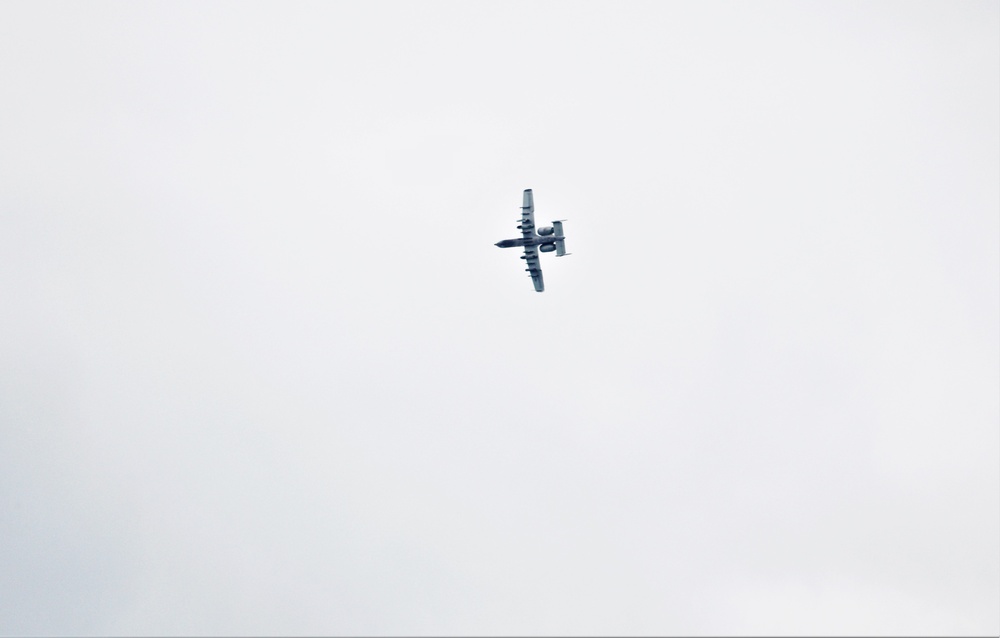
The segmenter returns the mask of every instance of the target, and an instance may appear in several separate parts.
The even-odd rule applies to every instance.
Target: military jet
[[[553,221],[551,226],[538,228],[536,233],[533,215],[533,197],[531,188],[523,191],[522,214],[517,227],[523,233],[521,238],[498,241],[495,245],[502,248],[517,247],[523,247],[525,254],[520,257],[527,265],[526,271],[530,273],[536,292],[544,292],[544,285],[542,273],[539,262],[539,252],[556,252],[556,256],[564,256],[570,254],[565,252],[564,237],[562,224],[563,220]]]

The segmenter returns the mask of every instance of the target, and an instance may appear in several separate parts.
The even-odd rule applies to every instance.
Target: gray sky
[[[1000,7],[996,2],[886,3],[10,3],[0,12],[0,634],[994,634],[1000,632]],[[491,245],[513,235],[523,188],[534,188],[537,221],[566,218],[569,259],[542,258],[547,291],[537,295],[514,252]]]

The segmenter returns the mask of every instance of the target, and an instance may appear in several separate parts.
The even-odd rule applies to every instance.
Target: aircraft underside
[[[562,220],[553,221],[551,226],[535,229],[533,214],[533,197],[531,189],[526,189],[523,194],[522,214],[517,228],[523,232],[521,238],[503,240],[494,244],[500,248],[523,247],[525,254],[519,258],[525,260],[526,270],[531,277],[536,292],[544,292],[544,284],[539,259],[539,252],[556,252],[556,256],[566,256],[564,238]]]

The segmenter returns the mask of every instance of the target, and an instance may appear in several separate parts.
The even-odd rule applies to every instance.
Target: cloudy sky
[[[1000,8],[996,2],[57,3],[8,2],[0,17],[0,634],[994,634],[1000,631]],[[537,222],[565,218],[570,258],[542,257],[547,292],[535,293],[516,253],[492,245],[512,235],[524,188],[534,188]]]

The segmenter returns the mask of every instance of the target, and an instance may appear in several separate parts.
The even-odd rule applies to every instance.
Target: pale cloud
[[[0,632],[12,634],[818,634],[997,633],[1000,517],[1000,280],[1000,43],[995,2],[876,4],[225,4],[7,4],[0,12],[0,294],[0,511]],[[538,221],[567,218],[569,259],[543,258],[547,291],[536,295],[514,255],[491,244],[514,233],[523,188],[534,188]]]

